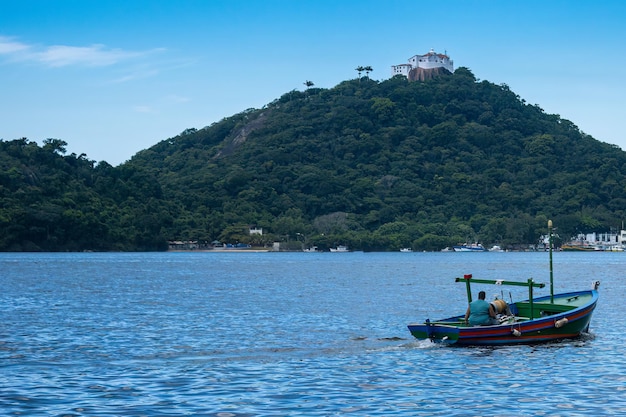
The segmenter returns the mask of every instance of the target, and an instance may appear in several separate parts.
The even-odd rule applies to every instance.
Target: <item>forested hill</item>
[[[139,153],[118,168],[63,154],[62,143],[52,141],[38,151],[51,158],[37,162],[14,150],[11,159],[5,153],[10,144],[19,149],[15,142],[2,142],[2,198],[11,204],[3,207],[1,250],[33,250],[37,249],[152,250],[165,248],[167,240],[242,242],[256,245],[279,241],[326,247],[342,244],[362,250],[394,250],[411,245],[414,249],[435,250],[461,242],[474,241],[505,246],[535,243],[546,230],[547,219],[553,220],[562,239],[578,232],[605,231],[620,227],[626,216],[626,154],[617,147],[598,141],[580,131],[573,123],[528,104],[506,86],[477,80],[468,68],[458,68],[455,73],[422,82],[409,82],[402,76],[379,82],[364,78],[346,81],[331,89],[292,90],[262,109],[251,109],[199,130],[191,129]],[[43,190],[41,169],[51,173],[63,169],[73,179],[52,190]],[[263,227],[263,236],[247,234],[250,226]],[[12,199],[10,192],[27,193],[29,200]],[[23,140],[20,148],[34,150],[33,143]],[[72,220],[59,232],[59,227],[68,217]]]

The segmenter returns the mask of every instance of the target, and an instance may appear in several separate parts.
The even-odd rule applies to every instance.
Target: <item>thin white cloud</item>
[[[94,45],[87,47],[80,47],[59,45],[55,45],[47,48],[43,51],[33,55],[34,59],[51,67],[60,67],[73,65],[92,66],[107,66],[116,64],[122,61],[142,55],[141,53],[128,52],[117,49],[108,49],[101,45]]]
[[[111,81],[113,83],[122,83],[134,80],[146,78],[154,76],[158,74],[159,70],[155,68],[152,68],[146,65],[141,65],[141,66],[128,69],[124,69],[125,75],[116,78]]]
[[[13,54],[25,51],[30,48],[30,46],[22,43],[13,41],[11,38],[0,36],[0,54],[6,54],[4,55]]]
[[[154,62],[139,62],[120,71],[121,76],[117,77],[110,81],[113,83],[124,83],[130,81],[151,77],[161,73],[175,71],[193,64],[195,62],[188,60],[174,60],[162,61],[157,64]],[[158,48],[144,54],[150,53],[156,53],[164,51],[166,49]]]
[[[16,41],[11,38],[0,36],[0,53],[12,60],[38,63],[50,67],[82,66],[91,67],[95,67],[110,66],[143,57],[158,52],[163,51],[163,49],[156,49],[145,51],[128,51],[116,48],[109,48],[104,45],[98,44],[87,46],[57,45],[47,46],[41,46],[32,44],[28,44]]]
[[[188,97],[181,96],[177,95],[170,95],[166,97],[166,99],[167,101],[175,103],[185,103],[190,101],[192,100]]]
[[[146,105],[137,105],[132,107],[135,112],[142,113],[153,113],[154,111],[155,110],[151,107]]]

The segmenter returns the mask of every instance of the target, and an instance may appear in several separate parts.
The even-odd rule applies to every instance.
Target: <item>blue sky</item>
[[[55,0],[0,0],[0,139],[9,140],[23,137],[40,142],[48,137],[68,141],[68,153],[86,154],[88,159],[119,165],[138,152],[191,127],[200,128],[249,108],[259,108],[293,89],[304,90],[304,80],[312,80],[316,87],[330,88],[357,75],[354,67],[370,65],[375,69],[370,78],[382,80],[390,77],[390,65],[405,63],[410,56],[434,50],[449,53],[456,67],[468,67],[478,79],[506,85],[527,102],[569,120],[595,139],[626,148],[626,54],[623,44],[626,37],[626,1],[535,1],[457,0],[420,2],[385,0],[260,0],[256,1],[188,0]]]

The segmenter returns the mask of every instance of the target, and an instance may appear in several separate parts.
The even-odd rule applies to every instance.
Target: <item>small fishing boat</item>
[[[424,323],[409,324],[408,329],[415,338],[462,346],[483,345],[482,346],[538,343],[578,337],[589,329],[590,321],[598,300],[599,281],[593,281],[591,290],[554,294],[553,287],[552,253],[550,249],[550,296],[533,297],[533,289],[546,287],[544,283],[537,283],[530,279],[526,282],[499,280],[476,279],[470,274],[455,279],[456,282],[465,282],[469,304],[472,302],[471,283],[520,286],[527,286],[529,295],[527,300],[508,304],[502,299],[495,300],[490,303],[497,314],[497,324],[474,326],[466,323],[465,314],[440,320],[431,321],[427,319]],[[552,248],[552,221],[548,222],[550,237],[550,248]]]
[[[333,252],[347,252],[351,251],[345,246],[343,245],[339,245],[335,248],[330,248],[330,251]]]
[[[406,248],[402,248],[401,247],[400,252],[406,253],[410,253],[413,252],[411,248],[409,247],[404,247]]]

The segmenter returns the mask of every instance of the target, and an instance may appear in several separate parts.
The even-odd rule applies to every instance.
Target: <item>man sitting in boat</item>
[[[465,316],[465,323],[468,323],[473,326],[486,325],[499,324],[497,320],[495,311],[492,305],[485,300],[486,294],[484,291],[480,291],[477,300],[471,302],[468,307]]]

